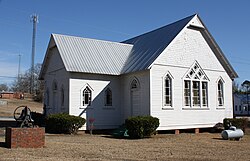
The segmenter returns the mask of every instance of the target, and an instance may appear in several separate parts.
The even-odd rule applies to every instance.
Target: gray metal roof
[[[56,34],[52,34],[51,40],[54,40],[62,59],[64,64],[67,71],[72,72],[94,73],[98,74],[119,75],[127,73],[139,71],[148,69],[156,59],[180,32],[196,15],[193,15],[168,25],[152,31],[127,40],[120,43],[100,40],[83,38]],[[233,69],[220,49],[217,51],[218,58],[221,63],[232,79],[233,78],[237,77],[237,73]],[[44,72],[43,69],[45,68],[48,58],[49,50],[47,50],[42,69],[42,71],[40,74],[40,78],[43,79]],[[219,49],[218,45],[216,43],[209,33],[205,27],[205,34],[209,36],[209,38],[216,48]]]
[[[91,39],[82,38],[78,37],[61,35],[57,34],[52,34],[65,66],[66,70],[72,72],[76,72],[93,73],[102,74],[119,75],[123,68],[133,46],[132,45],[106,41]]]
[[[139,36],[133,38],[122,42],[122,43],[133,44],[134,46],[130,55],[122,72],[123,73],[127,73],[147,69],[153,62],[162,52],[178,34],[187,24],[195,15],[193,15],[188,17],[168,25],[152,31]]]
[[[147,69],[151,64],[161,53],[175,37],[186,24],[191,20],[193,16],[191,16],[174,23],[144,34],[131,39],[125,41],[121,43],[91,39],[56,34],[52,34],[53,38],[61,56],[65,66],[66,70],[72,72],[80,72],[102,74],[118,75],[126,73],[138,71]]]

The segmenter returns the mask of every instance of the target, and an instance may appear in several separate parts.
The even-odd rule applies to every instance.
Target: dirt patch
[[[249,160],[250,150],[250,135],[245,135],[241,141],[222,140],[220,134],[201,133],[203,134],[182,134],[178,135],[168,134],[159,134],[147,139],[138,140],[120,139],[116,139],[106,135],[95,135],[91,136],[87,134],[75,135],[46,135],[46,147],[39,149],[7,149],[3,147],[0,147],[1,160],[69,160],[142,160],[177,160],[198,161],[205,160],[203,161],[212,160],[231,160],[244,161]],[[0,142],[4,143],[4,137],[0,137]]]
[[[0,118],[1,116],[4,117],[13,117],[13,113],[15,109],[19,106],[23,105],[27,106],[32,110],[30,111],[42,112],[43,110],[43,104],[41,103],[35,102],[31,99],[27,98],[28,99],[22,99],[24,100],[18,99],[0,99],[1,100],[4,102],[8,102],[5,104],[1,104],[0,107]]]

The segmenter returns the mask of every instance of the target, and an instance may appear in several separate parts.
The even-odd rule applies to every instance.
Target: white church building
[[[212,127],[219,122],[222,122],[224,118],[233,118],[232,88],[232,80],[238,77],[236,73],[228,61],[220,48],[198,15],[195,14],[170,24],[135,37],[122,42],[114,42],[56,34],[52,34],[48,46],[40,75],[40,79],[45,81],[45,98],[44,103],[47,114],[62,113],[67,113],[71,115],[81,116],[87,120],[91,117],[95,119],[94,125],[96,129],[111,129],[116,128],[123,124],[126,118],[131,116],[148,115],[159,118],[160,122],[159,130],[164,130],[198,128]],[[84,128],[88,127],[86,124]]]

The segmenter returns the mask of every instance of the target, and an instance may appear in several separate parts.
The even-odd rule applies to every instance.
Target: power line
[[[0,75],[0,78],[13,78],[13,79],[18,77],[14,76],[4,76]]]

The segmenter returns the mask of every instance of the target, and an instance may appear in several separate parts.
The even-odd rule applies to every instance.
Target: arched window
[[[57,91],[58,87],[57,89],[57,82],[55,81],[53,81],[53,83],[52,87],[53,91]]]
[[[186,74],[184,78],[184,106],[195,107],[208,107],[208,82],[209,80],[205,73],[198,63],[199,62],[195,62],[191,67]]]
[[[82,92],[82,98],[83,96],[82,102],[83,106],[87,106],[91,105],[91,97],[92,93],[89,87],[86,87]]]
[[[223,106],[224,104],[224,97],[223,92],[224,94],[223,89],[224,91],[223,84],[223,83],[221,79],[218,81],[217,93],[218,91],[217,97],[218,95],[218,104],[219,106]]]
[[[164,80],[164,106],[172,106],[172,80],[170,76],[168,75],[167,74]]]
[[[138,89],[139,88],[139,84],[137,79],[135,77],[131,83],[131,90]]]
[[[61,104],[62,108],[64,105],[65,97],[64,93],[64,89],[62,85],[61,92]]]
[[[48,109],[49,107],[50,100],[49,97],[49,89],[47,89],[46,92],[45,101],[46,103],[45,104]]]
[[[105,92],[105,106],[112,106],[112,92],[110,88],[107,88]]]
[[[53,94],[52,99],[52,104],[53,112],[56,112],[58,104],[58,87],[57,82],[55,79],[52,84],[52,91],[53,89],[52,93],[53,91],[52,96]]]

